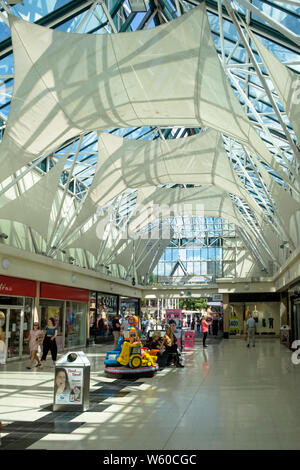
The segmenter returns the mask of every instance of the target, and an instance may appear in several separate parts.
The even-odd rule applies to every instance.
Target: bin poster
[[[54,400],[55,404],[63,404],[82,405],[83,378],[83,368],[69,367],[56,367],[55,372],[55,381]]]
[[[176,329],[174,333],[176,337],[177,341],[177,344],[180,349],[181,345],[182,327],[182,310],[180,309],[166,309],[165,320],[166,318],[166,322],[168,325],[169,320],[173,319],[176,323]]]

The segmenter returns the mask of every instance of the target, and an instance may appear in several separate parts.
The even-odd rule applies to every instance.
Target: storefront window
[[[90,305],[89,318],[89,322],[90,328],[93,328],[94,325],[96,320],[96,313],[97,309],[96,307],[97,297],[97,293],[95,292],[90,292]]]
[[[65,336],[65,347],[69,348],[85,344],[85,336],[86,338],[85,330],[86,321],[85,323],[86,316],[87,304],[81,303],[66,301],[66,313]]]
[[[14,297],[12,296],[8,297],[0,295],[0,305],[8,305],[19,306],[23,306],[24,304],[24,297]]]
[[[139,314],[139,300],[134,298],[125,297],[121,297],[120,300],[120,309],[121,315],[126,315],[124,316],[130,315],[134,315],[138,316]]]
[[[90,336],[108,336],[112,335],[112,320],[118,312],[118,296],[97,292],[96,299],[96,309],[90,308]],[[93,305],[91,301],[91,306]]]
[[[25,354],[29,354],[29,344],[27,340],[29,336],[30,331],[33,327],[33,299],[31,298],[25,298],[24,308],[24,312],[23,333],[23,355]]]

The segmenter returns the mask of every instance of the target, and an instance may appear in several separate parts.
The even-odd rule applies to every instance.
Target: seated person
[[[157,364],[158,364],[160,368],[162,368],[166,365],[168,357],[168,353],[166,352],[164,339],[160,337],[162,336],[160,331],[155,331],[152,336],[147,343],[147,347],[151,350],[151,349],[155,349],[158,350],[157,355]]]
[[[173,360],[175,365],[177,367],[184,367],[180,362],[179,354],[178,349],[176,337],[174,333],[176,329],[176,323],[172,318],[169,322],[169,326],[166,330],[166,333],[164,337],[164,342],[166,346],[166,351],[168,355],[167,365],[170,365]]]
[[[155,331],[150,339],[149,337],[149,349],[157,349],[161,350],[163,346],[163,338],[162,340],[160,331],[156,331],[156,333]]]

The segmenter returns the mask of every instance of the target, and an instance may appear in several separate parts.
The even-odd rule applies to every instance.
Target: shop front
[[[290,325],[291,329],[290,336],[290,345],[295,341],[300,340],[300,283],[292,285],[289,291],[289,298],[291,310],[291,320]]]
[[[112,338],[112,320],[117,314],[119,310],[119,296],[117,295],[109,294],[101,292],[91,291],[90,294],[90,337],[95,339],[96,343],[99,339],[107,338],[105,339]]]
[[[249,294],[242,297],[241,299],[241,295],[230,294],[229,297],[228,313],[229,319],[229,334],[231,337],[243,335],[246,331],[247,320],[251,314],[256,323],[256,334],[262,337],[279,337],[280,333],[280,299],[279,294],[259,294]]]
[[[134,315],[139,316],[140,314],[140,299],[135,298],[131,297],[127,297],[121,296],[120,299],[120,312],[122,316]]]
[[[4,336],[7,360],[16,359],[28,354],[28,344],[27,339],[33,323],[33,302],[36,295],[36,290],[37,286],[35,281],[0,275],[0,326],[3,332]]]
[[[89,292],[88,290],[46,283],[41,282],[40,287],[39,320],[42,330],[46,328],[49,318],[54,318],[57,329],[58,327],[57,343],[58,351],[86,345],[86,332],[87,316],[89,297]]]

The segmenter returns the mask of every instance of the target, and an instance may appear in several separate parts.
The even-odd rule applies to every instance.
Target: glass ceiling
[[[300,74],[300,39],[298,33],[300,29],[300,2],[295,0],[283,1],[207,0],[206,5],[210,26],[216,49],[229,81],[245,111],[268,148],[276,157],[287,177],[285,181],[265,163],[260,162],[274,181],[289,191],[289,181],[293,183],[298,172],[299,149],[294,131],[273,84],[251,40],[245,36],[266,81],[261,79],[245,47],[245,40],[234,21],[245,22],[271,53],[292,70]],[[151,28],[173,20],[201,3],[197,0],[144,0],[126,1],[116,0],[96,1],[38,0],[10,1],[0,0],[0,127],[2,136],[7,121],[13,89],[14,64],[10,33],[7,18],[9,13],[50,28],[72,33],[105,34]],[[83,137],[79,149],[77,139],[62,146],[50,158],[50,165],[43,161],[37,165],[45,172],[68,151],[69,155],[62,178],[62,185],[66,184],[70,171],[72,171],[68,189],[70,196],[79,201],[84,198],[92,182],[98,158],[97,135],[91,131]],[[272,193],[267,187],[256,163],[240,144],[224,135],[224,142],[229,161],[251,198],[261,209],[274,230],[280,232],[282,228],[282,221],[277,217]],[[107,129],[107,132],[130,139],[140,139],[145,140],[182,138],[198,133],[201,129],[140,127],[121,129]],[[260,238],[259,243],[267,245],[255,215],[245,200],[231,194],[233,202],[251,230]],[[129,198],[118,197],[114,202],[117,214],[124,221],[131,211],[136,199],[136,191],[131,191]]]

